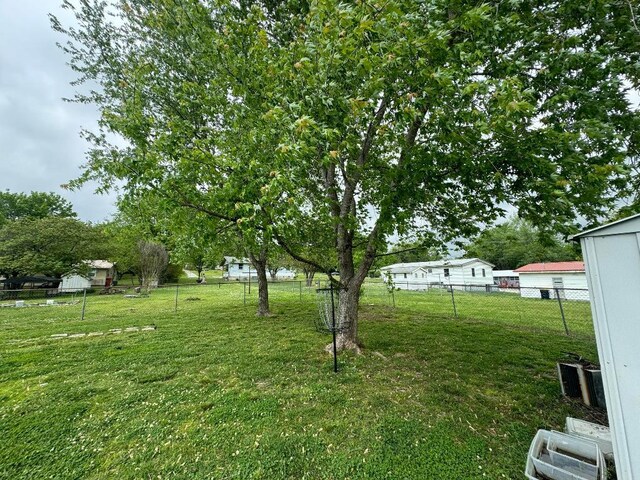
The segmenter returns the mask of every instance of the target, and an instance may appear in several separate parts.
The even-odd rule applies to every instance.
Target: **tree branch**
[[[279,246],[280,246],[294,259],[301,262],[311,266],[324,273],[327,274],[332,281],[335,280],[331,274],[331,269],[325,267],[316,262],[303,257],[292,250],[289,246],[284,240],[278,233],[274,231],[274,237],[277,241]]]

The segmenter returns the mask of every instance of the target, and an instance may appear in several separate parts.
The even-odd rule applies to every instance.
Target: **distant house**
[[[248,258],[238,258],[230,256],[224,256],[221,266],[223,269],[223,279],[230,280],[236,280],[240,281],[245,280],[257,280],[257,276],[256,271]],[[276,280],[280,280],[293,279],[295,276],[295,272],[284,268],[278,270],[276,276]],[[268,277],[270,279],[269,274]]]
[[[584,263],[580,261],[564,262],[532,263],[521,267],[513,271],[519,274],[521,296],[529,298],[540,298],[547,299],[556,298],[556,294],[562,298],[573,300],[589,300],[589,295]]]
[[[75,274],[63,277],[59,287],[60,291],[77,291],[85,289],[98,287],[107,288],[112,285],[115,273],[115,269],[114,264],[105,260],[92,260],[87,262],[90,269],[89,273],[87,277]]]
[[[520,286],[519,277],[519,273],[512,270],[493,270],[493,279],[495,285],[502,289],[516,289]]]
[[[432,286],[450,285],[454,288],[470,290],[491,288],[493,284],[493,264],[477,258],[464,259],[457,259],[434,261],[402,263],[385,266],[380,269],[384,281],[391,280],[398,289],[424,290]]]

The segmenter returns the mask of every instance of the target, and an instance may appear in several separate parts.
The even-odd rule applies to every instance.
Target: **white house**
[[[238,258],[230,256],[225,256],[221,264],[223,271],[222,279],[231,280],[237,280],[242,281],[251,279],[252,280],[257,280],[257,274],[255,269],[248,258]],[[294,278],[296,274],[294,271],[284,268],[279,268],[276,274],[276,280],[290,280]],[[271,279],[271,278],[268,272],[267,273],[268,278]]]
[[[584,263],[580,261],[565,262],[531,263],[513,271],[519,274],[521,297],[549,299],[556,298],[556,292],[562,299],[589,301],[589,295]]]
[[[422,290],[427,289],[431,286],[437,286],[450,285],[454,288],[467,290],[492,288],[493,282],[493,264],[477,258],[463,259],[403,263],[386,266],[380,269],[384,281],[391,280],[397,288],[402,289]]]
[[[78,291],[89,288],[98,287],[107,288],[111,286],[114,278],[115,272],[114,264],[105,260],[92,260],[87,262],[90,268],[88,277],[81,276],[76,274],[63,277],[59,287],[59,291]]]

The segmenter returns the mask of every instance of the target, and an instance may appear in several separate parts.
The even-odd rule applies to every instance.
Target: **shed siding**
[[[70,275],[72,276],[63,277],[61,282],[59,286],[59,290],[69,292],[78,291],[90,288],[92,283],[87,279],[81,276],[77,275]]]
[[[640,233],[640,216],[635,216],[612,228],[605,226],[581,238],[593,300],[591,304],[596,330],[596,338],[605,388],[608,415],[611,427],[617,475],[620,480],[640,479],[640,430],[637,425],[640,414],[640,383],[638,379],[640,368],[640,356],[638,352],[638,339],[640,335]],[[619,232],[623,226],[629,233]]]
[[[589,301],[589,295],[586,274],[583,272],[568,273],[570,272],[553,273],[547,272],[543,273],[521,272],[519,278],[520,282],[521,296],[528,298],[542,298],[541,290],[549,290],[550,298],[556,298],[553,283],[553,278],[562,278],[564,290],[564,298],[571,300],[580,300]]]

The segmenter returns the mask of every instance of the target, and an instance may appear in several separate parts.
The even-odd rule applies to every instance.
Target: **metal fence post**
[[[455,302],[454,289],[452,285],[449,286],[451,295],[453,308],[454,312],[454,317],[458,319],[456,304]]]
[[[86,300],[87,289],[85,288],[83,291],[83,303],[82,307],[81,320],[84,320],[85,316]]]
[[[333,283],[331,283],[330,286],[331,301],[332,323],[332,338],[333,346],[334,368],[334,373],[338,373],[337,352],[336,333],[335,310],[334,298],[333,293],[334,295],[334,290]]]
[[[302,301],[302,281],[297,282],[299,283],[299,291],[300,301]]]
[[[556,297],[557,298],[564,327],[566,335],[568,336],[570,335],[566,321],[565,315],[563,307],[562,300],[559,293],[559,289],[558,288],[554,288]]]
[[[245,307],[246,305],[246,282],[243,282],[243,303]]]
[[[179,284],[176,284],[175,301],[174,313],[175,312],[177,312],[178,304],[178,298]]]

